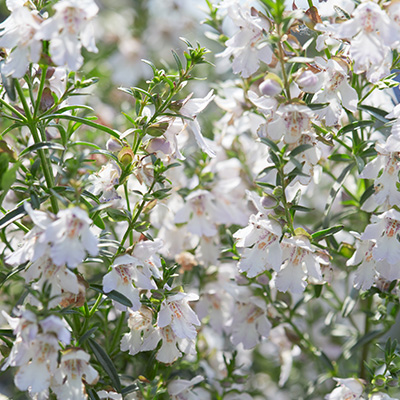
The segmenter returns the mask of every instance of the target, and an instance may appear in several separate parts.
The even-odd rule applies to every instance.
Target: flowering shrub
[[[397,99],[397,76],[400,65],[400,2],[395,0],[269,1],[164,1],[134,2],[135,6],[89,0],[6,0],[0,31],[1,61],[0,216],[1,359],[0,394],[13,399],[245,399],[400,399],[398,328],[400,263],[400,106]],[[179,31],[190,38],[178,43]]]

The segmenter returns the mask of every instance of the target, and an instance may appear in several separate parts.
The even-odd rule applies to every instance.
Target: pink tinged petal
[[[40,363],[36,363],[32,362],[22,366],[18,371],[15,376],[15,383],[19,390],[25,391],[29,389],[31,393],[35,394],[47,390],[50,384],[50,380],[51,376],[47,366],[47,362]]]
[[[170,364],[174,362],[183,355],[182,354],[177,348],[175,343],[164,343],[164,340],[163,343],[160,349],[157,353],[156,355],[156,359],[161,362],[166,364]]]
[[[163,328],[170,324],[172,319],[172,314],[168,306],[164,304],[161,307],[161,309],[158,314],[157,321],[157,325],[161,328]]]
[[[234,327],[233,330],[231,340],[233,345],[236,346],[240,343],[242,343],[244,349],[252,349],[258,344],[259,340],[259,335],[255,328],[255,324],[250,324],[244,323]]]
[[[384,261],[380,262],[376,264],[376,269],[379,273],[383,277],[388,280],[391,281],[395,280],[400,279],[400,268],[398,264],[399,263],[391,264],[390,264]]]
[[[65,267],[61,267],[60,271],[57,273],[57,277],[59,281],[60,287],[65,291],[67,291],[74,294],[78,294],[79,292],[79,285],[77,277],[73,272]]]
[[[303,260],[304,265],[305,264],[308,274],[316,279],[320,281],[322,280],[322,275],[320,267],[320,264],[313,255],[312,253],[307,253],[309,254],[306,254]]]
[[[267,131],[268,135],[272,140],[276,141],[280,140],[285,132],[285,125],[283,120],[280,116],[274,121],[270,122],[267,126]]]
[[[182,318],[174,318],[171,324],[171,327],[175,334],[180,338],[184,339],[186,338],[191,339],[195,339],[197,335],[197,332],[194,326],[186,321],[185,320],[185,319],[181,317]]]
[[[265,271],[267,268],[267,260],[266,262],[267,255],[264,246],[259,247],[259,245],[265,245],[265,243],[256,243],[253,248],[244,250],[243,255],[241,259],[238,264],[239,272],[247,272],[247,276],[250,278],[254,277]]]
[[[377,242],[373,250],[373,255],[375,260],[380,261],[385,260],[391,264],[394,264],[400,261],[400,244],[396,237],[389,237],[385,236],[385,237]]]
[[[158,329],[154,329],[151,333],[144,337],[144,338],[140,351],[149,351],[154,350],[157,346],[162,337],[161,338],[160,330]]]
[[[293,293],[302,293],[307,285],[304,279],[305,278],[305,274],[303,270],[300,265],[294,266],[290,264],[287,264],[284,268],[280,270],[277,275],[275,281],[276,288],[280,291],[283,292],[291,291]]]
[[[58,243],[53,244],[50,250],[50,254],[53,261],[55,265],[60,266],[67,264],[69,268],[74,268],[78,266],[84,259],[86,255],[84,248],[80,241],[75,238],[66,238]]]
[[[265,315],[263,315],[259,317],[256,322],[257,330],[260,335],[267,338],[269,336],[272,325]]]
[[[86,382],[91,385],[96,383],[99,377],[99,376],[98,372],[90,365],[88,364],[84,367],[83,372],[83,374],[85,377]]]
[[[353,112],[357,111],[358,97],[356,90],[350,86],[346,79],[342,82],[342,84],[337,88],[340,92],[343,106],[349,110],[349,111]]]
[[[211,91],[203,98],[196,98],[188,100],[188,101],[181,109],[181,114],[189,117],[193,117],[196,116],[205,109],[208,105],[215,97],[215,95],[213,95],[213,90],[209,90]]]
[[[384,229],[384,225],[382,222],[378,222],[380,223],[371,224],[366,227],[360,238],[363,240],[374,240],[379,239]]]
[[[81,31],[80,37],[82,44],[89,52],[97,53],[99,51],[98,50],[95,43],[95,36],[94,27],[92,23],[88,23],[85,28]]]
[[[282,262],[282,249],[280,244],[278,240],[277,240],[268,246],[268,260],[269,264],[273,267],[274,270],[278,272],[281,268]]]
[[[373,284],[375,280],[376,271],[375,270],[375,262],[363,262],[358,268],[355,275],[354,282],[356,289],[360,289],[365,290],[369,289]]]
[[[208,139],[204,138],[201,132],[200,126],[196,119],[195,121],[190,121],[188,125],[191,129],[194,135],[196,141],[202,151],[212,158],[216,157],[216,153],[215,152],[212,148],[207,142],[213,143]]]
[[[381,170],[385,163],[385,157],[383,156],[378,155],[377,157],[366,165],[360,175],[360,178],[365,179],[375,179],[378,175],[380,170]]]
[[[98,246],[98,239],[92,232],[88,226],[81,231],[81,241],[87,251],[91,256],[95,256],[98,255],[99,251]]]
[[[189,204],[186,203],[175,215],[174,222],[176,224],[184,223],[189,221],[191,213],[191,209],[189,205]]]

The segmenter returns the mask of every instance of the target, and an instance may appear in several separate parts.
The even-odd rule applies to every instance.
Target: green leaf
[[[178,70],[179,72],[183,70],[183,67],[180,59],[177,53],[173,50],[171,50],[172,53],[178,68]]]
[[[87,387],[86,390],[88,394],[90,399],[93,400],[100,400],[99,396],[98,395],[94,389],[90,388]]]
[[[79,339],[80,346],[81,345],[85,342],[85,341],[89,339],[92,334],[98,330],[98,327],[93,327],[83,334]]]
[[[93,340],[89,338],[87,341],[95,356],[111,380],[111,381],[118,394],[121,390],[121,385],[119,377],[116,369],[111,359],[102,347],[98,343]]]
[[[318,231],[312,234],[311,236],[313,240],[318,241],[323,239],[327,237],[343,230],[344,226],[345,225],[338,225],[336,226],[330,227],[330,228]]]
[[[109,217],[115,221],[119,222],[124,221],[128,221],[131,219],[122,211],[117,209],[109,208],[111,209],[107,209],[106,212]]]
[[[354,354],[355,351],[360,347],[371,342],[378,337],[382,335],[382,330],[373,330],[362,336],[350,349],[350,353]]]
[[[308,107],[312,110],[317,110],[322,109],[328,106],[330,104],[328,103],[309,103],[311,104],[307,104],[307,108]]]
[[[68,111],[74,110],[81,109],[92,111],[94,111],[95,110],[91,107],[86,105],[70,105],[72,106],[67,106],[57,110],[57,113],[62,114]]]
[[[354,166],[354,162],[353,162],[346,166],[346,167],[334,183],[330,191],[329,196],[327,202],[325,206],[325,211],[324,213],[325,217],[323,221],[323,227],[327,227],[328,224],[329,226],[329,214],[332,207],[334,201],[338,193],[341,188],[344,181],[347,177]]]
[[[119,135],[117,132],[110,128],[100,124],[94,122],[85,118],[64,114],[49,114],[51,115],[46,115],[40,118],[41,119],[45,120],[49,119],[51,120],[58,119],[62,119],[69,120],[80,123],[84,125],[89,126],[98,130],[100,130],[107,133],[112,136],[118,139],[119,139]]]
[[[374,186],[373,184],[367,188],[362,195],[360,199],[360,206],[364,204],[367,199],[373,194],[374,194],[375,190],[374,191]]]
[[[11,76],[7,76],[1,72],[1,81],[4,88],[7,94],[11,101],[16,101],[16,93],[14,84],[14,80]],[[3,60],[0,61],[0,71],[2,71],[2,68],[5,62],[4,58]]]
[[[126,387],[121,390],[121,394],[125,396],[126,395],[135,391],[139,390],[139,386],[137,384],[133,384]]]
[[[370,120],[359,120],[361,121],[356,121],[345,126],[340,129],[337,134],[338,136],[348,132],[351,132],[360,129],[364,127],[370,126],[374,124],[374,121]]]
[[[290,208],[292,210],[303,212],[309,212],[314,210],[314,208],[310,208],[298,205],[291,205]]]
[[[383,110],[367,105],[358,105],[358,109],[364,111],[368,113],[374,117],[378,120],[384,123],[386,123],[390,120],[386,118],[387,112]]]
[[[352,157],[346,154],[345,154],[335,153],[337,154],[333,154],[328,157],[329,160],[341,162],[350,162],[353,160]]]
[[[344,319],[345,318],[348,317],[353,310],[356,304],[358,298],[359,292],[357,289],[353,288],[350,293],[350,295],[346,297],[343,303],[342,311],[342,315]]]
[[[91,284],[90,287],[92,289],[99,293],[103,293],[106,296],[113,300],[114,300],[127,307],[132,307],[133,305],[131,301],[124,295],[114,290],[110,292],[106,293],[103,290],[103,289],[102,285],[96,284]]]
[[[20,156],[22,156],[28,153],[39,150],[44,149],[63,150],[65,150],[64,146],[61,145],[57,143],[51,142],[41,142],[32,145],[24,149],[20,154]]]
[[[309,144],[302,144],[293,149],[289,154],[290,157],[293,157],[311,148],[313,148],[313,145]]]
[[[82,141],[75,141],[77,142],[72,142],[68,145],[71,147],[74,146],[78,146],[80,145],[94,148],[100,150],[101,148],[101,147],[93,143]]]
[[[271,140],[272,139],[266,138],[260,138],[261,142],[265,144],[269,147],[275,152],[279,152],[280,151],[279,148],[276,143]]]

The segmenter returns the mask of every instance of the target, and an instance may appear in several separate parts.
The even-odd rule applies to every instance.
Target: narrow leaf
[[[93,340],[89,338],[87,341],[94,354],[98,361],[101,365],[110,378],[115,389],[119,392],[121,391],[121,385],[119,377],[116,369],[111,359],[102,347],[98,343]]]
[[[57,143],[51,142],[41,142],[32,145],[23,150],[20,154],[20,156],[22,156],[28,153],[39,150],[44,149],[64,150],[65,150],[64,146],[61,145]]]

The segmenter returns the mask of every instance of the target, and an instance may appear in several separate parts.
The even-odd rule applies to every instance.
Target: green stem
[[[26,115],[27,123],[35,143],[36,144],[42,143],[38,133],[37,122],[33,119],[22,89],[17,79],[15,79],[15,86],[23,106]],[[41,161],[41,165],[42,169],[45,179],[47,187],[50,192],[54,185],[54,179],[50,160],[41,148],[38,152]],[[50,193],[50,200],[52,205],[52,209],[55,214],[59,211],[58,203],[56,197]],[[40,101],[39,97],[36,102]]]
[[[47,70],[47,65],[46,65],[42,67],[42,73],[40,83],[36,100],[34,109],[33,118],[34,119],[36,119],[37,116],[39,111],[40,103],[44,88],[46,78]]]
[[[278,170],[279,175],[281,180],[282,190],[282,196],[281,200],[285,210],[286,221],[289,228],[290,232],[293,236],[295,236],[295,232],[293,224],[292,216],[289,209],[286,196],[285,189],[285,177],[282,165]]]
[[[369,352],[370,342],[368,342],[363,345],[362,350],[360,362],[360,370],[359,377],[363,379],[367,378],[366,377],[366,373],[365,362],[367,361]],[[369,314],[369,310],[371,310],[373,302],[373,298],[372,296],[367,299],[366,306],[366,308],[367,312],[365,314],[364,331],[364,335],[367,335],[369,332],[371,323],[370,322]]]
[[[291,99],[290,88],[290,86],[286,72],[284,58],[284,53],[282,43],[282,36],[281,27],[282,26],[278,25],[278,33],[279,37],[278,48],[279,60],[281,67],[285,90],[287,98],[290,102]]]
[[[128,185],[128,181],[126,180],[124,184],[124,192],[126,201],[127,209],[131,214],[131,210],[129,198]],[[131,230],[129,234],[130,246],[134,245],[133,244],[133,233]]]
[[[89,313],[88,318],[91,318],[96,311],[102,300],[104,294],[100,293],[97,298],[94,305],[93,306],[90,310]]]
[[[0,97],[0,104],[1,104],[7,108],[13,113],[19,117],[20,119],[21,120],[26,123],[27,121],[26,117],[16,109],[12,106],[6,102],[2,99]]]
[[[313,2],[312,0],[308,0],[308,4],[310,8],[314,7]]]
[[[145,195],[141,203],[138,208],[134,217],[130,222],[126,231],[122,239],[119,247],[113,258],[112,262],[114,262],[115,258],[120,254],[124,248],[124,245],[133,227],[140,215],[147,201],[146,197],[150,194],[154,187],[156,182],[154,179],[152,184]]]

